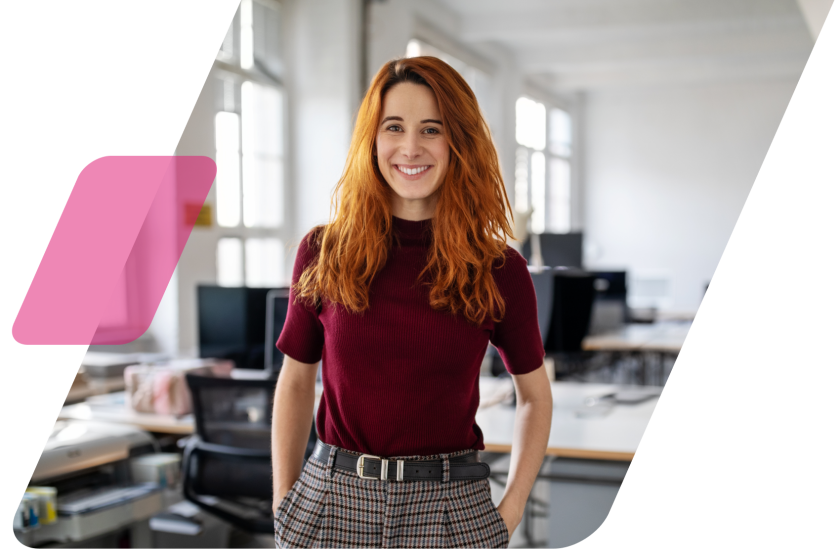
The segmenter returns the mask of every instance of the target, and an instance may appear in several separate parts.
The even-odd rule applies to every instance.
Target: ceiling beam
[[[706,57],[715,57],[721,59],[754,56],[767,57],[793,55],[807,59],[812,47],[811,41],[797,32],[778,34],[756,34],[752,35],[728,34],[712,38],[691,36],[673,37],[661,40],[651,39],[623,42],[603,42],[592,45],[569,43],[563,45],[517,48],[517,59],[520,67],[524,73],[549,72],[562,72],[570,69],[603,64],[604,62],[621,63],[650,59],[696,59]]]

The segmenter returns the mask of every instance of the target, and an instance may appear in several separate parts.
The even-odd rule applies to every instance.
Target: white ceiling
[[[439,0],[460,19],[460,39],[467,44],[495,43],[512,52],[528,81],[557,93],[619,86],[742,80],[799,76],[811,51],[813,41],[797,0]]]

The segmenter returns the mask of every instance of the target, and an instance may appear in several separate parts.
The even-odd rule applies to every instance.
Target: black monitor
[[[198,285],[198,327],[199,355],[203,358],[233,359],[236,368],[255,369],[263,369],[265,364],[266,308],[266,297],[271,288],[227,287]]]
[[[278,374],[282,365],[284,355],[277,349],[276,344],[282,331],[285,321],[288,308],[290,291],[287,287],[269,291],[267,295],[265,338],[265,370],[272,374]]]
[[[583,232],[565,233],[567,234],[545,233],[539,235],[539,242],[543,265],[550,267],[562,267],[583,268]],[[526,260],[531,261],[531,240],[529,236],[522,244],[522,255]]]

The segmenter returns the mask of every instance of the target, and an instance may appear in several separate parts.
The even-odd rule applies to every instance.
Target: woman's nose
[[[402,155],[408,159],[412,159],[417,157],[421,154],[422,150],[419,139],[412,135],[406,135],[401,147]]]

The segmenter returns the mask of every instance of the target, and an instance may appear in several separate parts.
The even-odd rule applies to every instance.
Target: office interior
[[[512,548],[567,547],[592,534],[605,519],[689,329],[809,55],[832,0],[375,0],[243,0],[223,41],[174,154],[211,156],[218,165],[217,177],[148,331],[132,344],[90,347],[15,517],[15,535],[27,546],[50,548],[273,548],[269,452],[270,401],[282,357],[273,346],[285,316],[291,271],[298,243],[313,226],[329,221],[332,192],[343,168],[356,111],[371,77],[392,57],[437,55],[458,70],[473,89],[492,132],[514,214],[516,238],[509,243],[529,258],[555,404],[549,449],[522,522],[509,543]],[[490,346],[479,380],[482,394],[477,420],[485,433],[494,501],[502,498],[512,435],[512,383]]]

